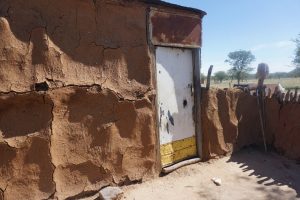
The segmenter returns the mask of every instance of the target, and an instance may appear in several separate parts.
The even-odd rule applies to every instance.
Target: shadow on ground
[[[257,188],[257,190],[269,193],[267,195],[268,199],[277,199],[287,192],[273,188],[271,190],[271,186],[288,186],[296,191],[296,198],[300,198],[300,165],[296,161],[290,160],[277,154],[273,152],[264,153],[263,150],[259,150],[254,148],[248,148],[234,154],[227,162],[230,163],[230,162],[237,163],[243,171],[244,173],[248,174],[248,177],[255,177],[258,179],[257,183],[262,186]],[[247,175],[242,178],[247,179]],[[269,191],[268,186],[270,189]]]

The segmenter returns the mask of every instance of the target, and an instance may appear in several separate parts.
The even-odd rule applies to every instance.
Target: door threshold
[[[201,161],[201,158],[193,158],[191,159],[185,160],[170,166],[162,168],[162,172],[163,174],[167,174],[172,172],[182,167],[193,164],[197,163]]]

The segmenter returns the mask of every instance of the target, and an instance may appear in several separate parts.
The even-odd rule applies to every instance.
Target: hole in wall
[[[35,83],[34,85],[34,89],[37,91],[47,91],[49,88],[48,84],[46,83],[48,82],[43,82],[39,83]]]

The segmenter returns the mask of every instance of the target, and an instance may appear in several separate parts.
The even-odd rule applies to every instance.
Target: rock
[[[118,187],[107,187],[103,189],[102,189],[99,194],[101,200],[117,200],[121,198],[123,194],[123,191]]]
[[[84,197],[77,200],[117,200],[121,198],[123,194],[123,191],[118,187],[113,187],[109,186],[109,187],[104,188],[95,194],[91,196]]]
[[[217,186],[221,186],[222,182],[220,178],[213,178],[211,179]]]

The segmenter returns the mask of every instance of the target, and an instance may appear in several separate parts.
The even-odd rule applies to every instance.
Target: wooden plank
[[[197,152],[199,157],[202,158],[203,153],[202,152],[202,141],[203,141],[201,129],[201,78],[200,80],[201,74],[201,49],[196,49],[193,51],[194,63],[194,88],[195,92],[194,96],[195,100],[195,109],[194,116],[195,126],[196,136]]]

